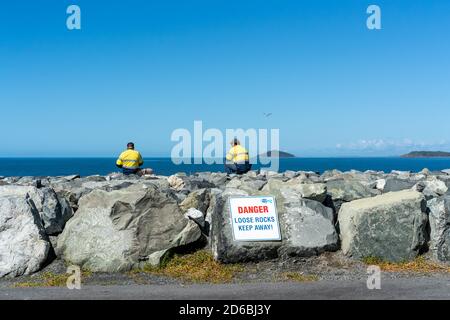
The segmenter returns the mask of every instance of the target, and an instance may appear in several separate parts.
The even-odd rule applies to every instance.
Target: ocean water
[[[321,173],[326,170],[337,169],[342,171],[346,171],[354,169],[359,171],[374,170],[388,172],[392,170],[401,170],[417,172],[425,168],[432,170],[450,169],[450,158],[411,158],[387,157],[385,158],[286,158],[280,159],[280,171],[290,170],[299,171],[299,170],[320,172]],[[0,176],[54,176],[76,174],[84,176],[97,174],[104,175],[113,172],[120,171],[115,166],[115,158],[0,158]],[[191,173],[205,171],[209,171],[214,172],[223,171],[223,165],[219,164],[210,165],[206,164],[190,164],[175,165],[170,158],[144,158],[145,163],[144,167],[154,169],[156,174],[165,175],[170,175],[179,172]],[[262,165],[254,165],[253,168],[258,169]]]

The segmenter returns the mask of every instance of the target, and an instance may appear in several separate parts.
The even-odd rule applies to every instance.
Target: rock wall
[[[327,251],[341,250],[350,258],[376,257],[391,261],[411,259],[420,254],[429,254],[436,260],[449,261],[450,225],[450,171],[431,172],[427,170],[417,173],[394,171],[390,173],[371,171],[361,172],[355,171],[343,172],[333,170],[322,173],[287,171],[283,173],[264,171],[252,171],[241,176],[204,172],[191,175],[181,174],[170,176],[125,176],[117,172],[107,176],[27,177],[14,177],[0,178],[0,276],[17,276],[34,272],[54,258],[52,252],[68,263],[76,264],[95,271],[123,271],[148,263],[157,265],[168,255],[175,251],[206,246],[211,249],[216,259],[222,262],[256,261],[267,259],[317,255]],[[235,196],[257,195],[274,196],[277,201],[282,240],[270,242],[235,242],[232,236],[228,198]]]

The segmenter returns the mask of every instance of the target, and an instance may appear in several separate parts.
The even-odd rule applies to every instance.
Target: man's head
[[[235,138],[229,143],[233,146],[235,146],[240,144],[240,141],[236,138]]]
[[[129,142],[127,145],[127,149],[135,150],[134,149],[134,143],[133,142]]]

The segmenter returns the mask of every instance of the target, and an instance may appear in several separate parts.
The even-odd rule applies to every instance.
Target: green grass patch
[[[299,282],[312,282],[320,280],[318,279],[320,278],[316,275],[307,275],[297,272],[284,272],[286,273],[282,273],[281,276],[283,280]]]
[[[175,255],[161,266],[157,267],[151,265],[147,265],[142,269],[132,271],[132,274],[141,272],[171,277],[194,283],[225,283],[229,282],[234,278],[236,274],[244,270],[243,266],[238,264],[222,264],[214,260],[212,255],[207,251],[201,250],[191,254],[181,255]]]
[[[13,287],[17,288],[38,287],[65,287],[67,284],[67,280],[71,275],[67,273],[61,274],[50,272],[45,272],[38,276],[34,281],[18,282],[13,284]],[[82,271],[81,276],[81,280],[82,280],[91,276],[93,272],[87,271]]]
[[[398,272],[409,272],[428,273],[441,272],[450,273],[450,267],[445,265],[440,264],[432,261],[427,260],[424,256],[420,256],[411,261],[393,262],[388,262],[376,257],[367,257],[362,259],[363,262],[368,265],[375,265],[379,266],[381,270],[385,271]]]

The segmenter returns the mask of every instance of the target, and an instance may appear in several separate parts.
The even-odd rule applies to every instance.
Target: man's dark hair
[[[133,142],[129,142],[127,145],[127,148],[130,149],[134,149],[134,143]]]

